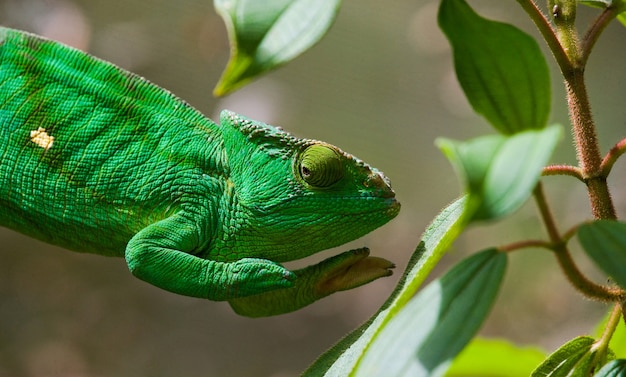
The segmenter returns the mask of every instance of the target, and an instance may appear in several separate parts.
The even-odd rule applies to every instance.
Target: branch
[[[552,250],[554,250],[554,245],[549,242],[541,240],[524,240],[526,241],[521,241],[498,247],[498,251],[506,253],[526,248],[542,248]]]
[[[533,0],[516,0],[533,21],[541,34],[548,45],[560,68],[563,73],[568,72],[574,67],[567,53],[559,40],[555,30],[544,14],[542,12],[537,6]]]
[[[541,182],[539,182],[533,193],[536,202],[541,216],[553,246],[554,253],[564,273],[570,282],[576,289],[587,297],[598,300],[608,302],[620,301],[625,293],[618,288],[599,285],[586,278],[576,265],[565,243],[559,233],[545,196]]]
[[[543,169],[542,175],[546,176],[563,175],[571,176],[583,182],[584,182],[584,178],[581,169],[577,167],[569,165],[550,165]]]
[[[606,27],[619,13],[620,9],[615,6],[608,6],[603,11],[591,25],[584,37],[582,41],[581,61],[584,66],[597,40]]]
[[[626,138],[618,142],[615,146],[611,148],[602,161],[600,166],[601,170],[601,176],[607,178],[612,168],[615,163],[622,154],[626,153]]]
[[[610,314],[601,337],[595,342],[592,349],[596,351],[594,356],[592,365],[597,365],[605,357],[608,350],[610,341],[613,335],[614,334],[622,316],[620,305],[619,303],[616,303],[613,309]]]
[[[562,243],[562,239],[557,228],[553,217],[546,200],[545,194],[543,190],[543,186],[541,182],[539,182],[533,191],[533,195],[537,204],[540,214],[546,228],[549,237],[552,243],[556,245]]]

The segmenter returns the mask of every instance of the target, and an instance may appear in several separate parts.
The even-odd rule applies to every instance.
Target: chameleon
[[[237,314],[252,317],[276,315],[295,311],[337,291],[348,290],[392,274],[393,263],[383,258],[371,256],[367,247],[346,251],[310,266],[291,271],[282,264],[352,241],[388,222],[398,214],[401,207],[385,174],[329,143],[294,136],[281,129],[223,109],[218,125],[177,96],[141,77],[77,49],[22,31],[0,27],[0,225],[40,240],[74,251],[124,258],[131,274],[169,292],[216,301],[227,301]]]

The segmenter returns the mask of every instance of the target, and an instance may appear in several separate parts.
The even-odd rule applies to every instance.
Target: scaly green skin
[[[0,224],[44,241],[77,251],[124,257],[132,274],[148,282],[175,293],[214,300],[228,300],[237,312],[249,316],[273,315],[295,310],[335,291],[349,289],[390,274],[391,262],[368,256],[367,248],[349,251],[298,271],[289,271],[278,263],[298,259],[357,238],[386,223],[398,213],[400,207],[386,178],[374,168],[326,143],[294,137],[274,127],[223,110],[219,126],[170,93],[137,76],[67,46],[22,32],[0,27]]]

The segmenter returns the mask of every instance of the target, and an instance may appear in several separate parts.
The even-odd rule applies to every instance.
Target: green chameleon
[[[248,316],[268,316],[294,311],[336,291],[347,290],[391,274],[392,263],[382,258],[370,257],[368,248],[351,250],[300,270],[290,271],[279,263],[299,259],[360,237],[393,219],[401,208],[384,174],[328,143],[297,138],[279,129],[224,110],[218,125],[169,92],[115,66],[57,42],[12,29],[0,28],[0,224],[35,238],[79,252],[124,257],[132,274],[154,285],[178,294],[229,302],[237,313]]]

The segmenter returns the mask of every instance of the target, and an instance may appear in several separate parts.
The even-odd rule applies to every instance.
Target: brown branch
[[[577,167],[569,165],[550,165],[543,169],[542,175],[546,176],[563,175],[571,176],[583,182],[584,182],[584,178],[581,169]]]
[[[613,166],[618,159],[622,154],[626,153],[626,138],[620,141],[613,147],[609,151],[602,161],[601,164],[601,177],[607,178],[611,171]]]
[[[584,66],[594,46],[600,35],[611,21],[616,18],[619,13],[620,8],[613,6],[608,6],[603,11],[590,26],[585,35],[582,41],[581,61]]]

